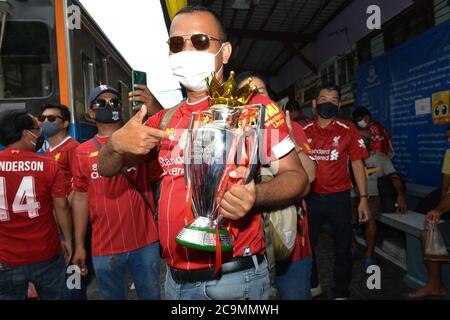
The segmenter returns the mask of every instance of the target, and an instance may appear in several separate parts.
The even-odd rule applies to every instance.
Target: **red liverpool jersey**
[[[291,256],[291,261],[295,261],[303,259],[312,255],[312,252],[309,237],[309,231],[307,215],[306,206],[302,200],[303,218],[298,217],[297,224],[297,231],[294,248],[293,252]],[[292,122],[292,125],[294,133],[294,137],[297,144],[301,147],[303,152],[307,155],[315,162],[315,158],[304,131],[301,125],[296,122]]]
[[[46,150],[45,154],[50,157],[57,161],[65,176],[66,188],[69,195],[72,190],[72,172],[71,168],[72,164],[72,159],[76,149],[78,147],[79,143],[75,140],[69,136],[68,136],[58,145],[54,147],[50,147]]]
[[[320,194],[329,194],[346,191],[352,188],[351,178],[349,170],[349,160],[354,161],[367,158],[368,154],[364,142],[354,124],[348,121],[340,119],[334,119],[329,125],[324,128],[320,127],[316,120],[304,126],[304,130],[318,165],[317,166],[316,179],[313,184],[311,191]]]
[[[371,150],[380,152],[392,157],[394,152],[393,148],[391,138],[389,134],[385,128],[379,122],[371,121],[366,127],[361,129],[362,130],[369,132],[372,138]]]
[[[55,160],[31,151],[9,148],[0,152],[0,262],[10,266],[24,265],[41,262],[55,257],[61,250],[57,227],[53,212],[53,202],[52,197],[64,198],[66,193],[63,173]]]
[[[73,173],[74,180],[73,184],[75,192],[88,192],[90,219],[92,226],[92,251],[94,256],[103,256],[123,253],[141,248],[158,240],[157,227],[152,215],[139,193],[130,184],[121,172],[113,177],[103,177],[97,172],[99,151],[91,139],[78,147],[74,156]],[[153,195],[149,179],[150,173],[150,162],[144,162],[128,170],[128,174],[140,187],[152,205],[153,205]],[[96,136],[97,141],[103,146],[109,138]]]

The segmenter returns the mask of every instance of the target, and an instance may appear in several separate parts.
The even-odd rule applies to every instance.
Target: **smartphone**
[[[132,91],[141,90],[134,87],[135,84],[147,85],[147,81],[146,72],[139,71],[135,70],[132,70]],[[142,104],[142,102],[137,101],[133,101],[132,104],[133,108]]]

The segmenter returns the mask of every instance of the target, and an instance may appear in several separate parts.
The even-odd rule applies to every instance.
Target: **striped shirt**
[[[100,176],[98,172],[98,156],[99,152],[93,141],[89,140],[78,147],[74,156],[73,173],[73,186],[75,192],[87,192],[90,216],[90,221],[92,225],[92,251],[94,256],[104,256],[132,251],[141,248],[158,240],[157,227],[150,211],[146,206],[140,194],[130,185],[125,176],[121,173],[109,178]],[[127,170],[129,175],[140,187],[153,206],[153,198],[151,186],[148,176],[150,175],[149,162],[145,162]],[[95,139],[103,146],[108,138],[96,135]]]
[[[52,159],[34,152],[18,149],[7,149],[0,152],[0,262],[8,266],[17,266],[37,263],[48,260],[56,256],[61,250],[60,242],[58,238],[58,231],[53,212],[53,198],[65,198],[66,193],[63,173],[56,162]]]

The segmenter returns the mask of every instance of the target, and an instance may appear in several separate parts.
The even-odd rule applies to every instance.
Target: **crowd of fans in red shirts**
[[[339,88],[332,84],[322,85],[311,104],[315,119],[306,118],[293,100],[286,107],[286,114],[270,98],[264,78],[254,74],[245,74],[236,79],[240,86],[246,84],[250,75],[257,90],[249,103],[261,103],[271,108],[265,119],[265,144],[268,162],[277,164],[277,169],[271,182],[231,185],[220,203],[221,215],[232,225],[234,245],[232,254],[222,253],[222,272],[215,273],[216,254],[179,246],[175,240],[178,233],[193,217],[185,215],[184,200],[186,196],[183,161],[183,143],[192,113],[210,109],[210,102],[204,79],[214,70],[219,81],[223,81],[223,65],[227,63],[232,51],[219,17],[207,8],[186,7],[175,16],[170,31],[170,60],[174,74],[186,90],[187,99],[172,109],[162,109],[145,86],[123,98],[116,89],[103,84],[92,91],[88,100],[88,117],[96,124],[98,132],[93,138],[80,144],[67,134],[71,119],[68,107],[56,104],[44,106],[40,115],[36,117],[23,110],[5,111],[0,116],[0,143],[7,148],[0,152],[0,299],[26,299],[31,287],[41,299],[86,299],[87,278],[94,273],[102,299],[127,299],[127,271],[131,276],[139,299],[160,299],[160,258],[166,262],[165,295],[166,299],[310,299],[321,290],[314,254],[323,225],[327,222],[331,227],[335,245],[333,298],[349,299],[352,267],[352,218],[359,224],[371,222],[377,206],[369,200],[373,195],[365,159],[382,153],[383,168],[388,168],[393,152],[390,136],[381,125],[371,119],[370,112],[364,108],[355,109],[353,122],[337,117],[341,105]],[[270,253],[262,207],[278,206],[289,201],[301,208],[302,215],[298,215],[295,245],[290,258],[284,261],[274,261]],[[135,117],[123,125],[121,100],[127,98],[145,103]],[[76,265],[75,272],[83,280],[78,282],[67,271],[69,265]],[[404,194],[399,186],[399,211],[405,211]],[[367,265],[374,264],[373,249],[368,246]],[[49,144],[44,155],[39,153],[45,136]],[[153,199],[157,184],[160,189],[156,204]],[[242,174],[236,169],[233,177],[242,179]],[[374,234],[368,233],[365,237],[373,243]],[[372,169],[381,170],[377,161]],[[351,191],[355,189],[353,205]]]

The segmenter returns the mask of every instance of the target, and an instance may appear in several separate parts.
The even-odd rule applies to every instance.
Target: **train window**
[[[6,21],[5,35],[0,54],[0,99],[34,98],[45,97],[49,96],[53,90],[53,85],[50,50],[50,38],[48,26],[41,22],[19,21]]]
[[[108,84],[107,73],[107,61],[108,61],[106,56],[102,51],[97,48],[95,48],[95,82],[96,86],[103,84]]]
[[[130,105],[129,100],[130,99],[123,99],[122,104],[122,105],[123,118],[126,123],[133,115],[133,111]],[[123,81],[119,81],[118,85],[119,91],[122,97],[128,97],[129,89],[129,88]]]
[[[83,87],[84,99],[85,111],[86,113],[89,107],[88,104],[88,98],[91,91],[95,86],[94,79],[94,65],[90,58],[82,52],[82,61],[83,83]]]

